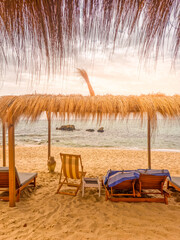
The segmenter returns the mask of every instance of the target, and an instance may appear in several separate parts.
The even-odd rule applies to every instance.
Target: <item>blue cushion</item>
[[[130,180],[138,179],[140,175],[140,173],[134,170],[117,171],[114,171],[110,170],[106,173],[108,174],[105,176],[104,184],[106,185],[106,183],[109,187],[113,187],[120,183],[125,181]]]

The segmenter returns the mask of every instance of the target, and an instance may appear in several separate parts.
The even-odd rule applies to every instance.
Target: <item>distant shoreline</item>
[[[108,149],[147,150],[147,126],[143,125],[143,127],[140,122],[129,120],[129,123],[123,122],[120,124],[116,121],[109,121],[109,124],[102,122],[101,126],[103,126],[105,130],[103,133],[97,133],[97,125],[89,121],[85,124],[79,121],[75,123],[76,129],[82,129],[79,131],[75,131],[71,132],[67,131],[57,131],[56,128],[60,126],[60,121],[52,121],[51,134],[51,146],[74,148],[91,148]],[[171,124],[175,121],[170,121],[165,126],[164,121],[159,121],[159,127],[156,133],[154,132],[152,136],[151,146],[153,151],[176,152],[180,152],[180,139],[179,124]],[[16,128],[15,135],[15,144],[25,146],[33,145],[42,146],[46,146],[48,138],[48,129],[46,121],[38,121],[40,122],[26,124],[25,122],[20,122]],[[0,145],[2,145],[2,130],[0,127]],[[95,129],[94,133],[87,132],[86,129]],[[66,125],[68,124],[64,123]]]

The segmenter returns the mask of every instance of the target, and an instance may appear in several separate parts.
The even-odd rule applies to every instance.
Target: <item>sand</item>
[[[56,158],[57,164],[54,175],[47,172],[47,146],[42,146],[22,147],[16,146],[16,166],[18,171],[31,172],[38,172],[37,185],[35,189],[29,188],[22,192],[20,202],[16,204],[16,208],[9,208],[8,202],[0,202],[0,239],[29,239],[42,239],[46,240],[51,239],[71,239],[75,240],[88,239],[100,239],[104,240],[109,239],[145,240],[156,239],[161,240],[166,239],[171,240],[180,239],[180,202],[176,201],[179,193],[169,191],[171,194],[168,205],[160,203],[114,203],[110,201],[105,201],[105,193],[103,188],[101,192],[101,197],[98,196],[97,189],[91,188],[86,188],[84,198],[82,198],[80,190],[76,197],[55,194],[58,184],[58,180],[60,168],[59,152],[68,153],[81,154],[85,171],[89,177],[104,176],[109,169],[128,169],[147,168],[147,151],[142,151],[122,150],[108,149],[68,148],[52,147],[52,155]],[[180,152],[152,152],[152,168],[169,169],[171,175],[180,176]]]

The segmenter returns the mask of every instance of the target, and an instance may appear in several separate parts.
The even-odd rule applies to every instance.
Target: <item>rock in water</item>
[[[92,129],[86,129],[86,131],[90,132],[94,132],[96,130]]]
[[[73,125],[63,125],[59,128],[55,128],[58,130],[71,131],[75,130],[75,126]]]
[[[104,132],[104,127],[102,127],[98,129],[97,132]]]

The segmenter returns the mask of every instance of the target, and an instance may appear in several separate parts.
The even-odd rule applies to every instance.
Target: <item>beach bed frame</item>
[[[15,180],[16,188],[15,193],[16,191],[15,198],[16,196],[16,201],[19,202],[20,198],[21,191],[29,185],[33,185],[35,188],[36,184],[37,173],[22,173],[17,171],[15,167]],[[9,168],[7,167],[0,167],[0,192],[9,192]],[[3,196],[1,193],[0,198],[0,200],[9,201],[9,196]]]
[[[141,173],[139,178],[136,182],[136,186],[135,186],[137,190],[140,194],[141,198],[137,198],[140,200],[138,201],[147,202],[156,202],[168,204],[168,199],[169,195],[170,194],[163,190],[163,188],[164,184],[167,178],[167,176],[158,176],[147,174],[143,174]],[[147,196],[150,194],[155,195],[160,195],[164,197],[151,197]],[[141,196],[146,196],[145,198]]]
[[[105,185],[103,180],[103,184],[105,188],[105,198],[106,200],[110,200],[114,202],[155,202],[168,204],[168,200],[169,194],[165,191],[163,189],[164,184],[166,180],[167,176],[157,176],[146,174],[140,174],[140,175],[139,179],[129,180],[124,181],[117,185],[113,187],[109,187]],[[118,190],[123,190],[132,191],[132,193],[114,193]],[[150,194],[161,195],[164,197],[152,197],[148,196]]]
[[[82,180],[83,178],[86,174],[87,173],[83,171],[83,167],[82,162],[81,155],[66,154],[60,153],[61,163],[61,168],[59,181],[59,185],[56,193],[74,196],[76,196],[78,192],[82,185]],[[60,191],[63,185],[68,185],[66,186],[75,188],[75,191],[71,192]],[[71,183],[69,182],[70,178],[72,180],[74,180],[80,183]],[[63,178],[64,176],[64,180]]]
[[[168,177],[167,185],[167,189],[169,189],[170,185],[171,186],[176,189],[176,190],[180,192],[180,177],[171,177],[171,181]]]
[[[127,180],[120,183],[113,187],[105,186],[107,185],[103,184],[105,188],[105,198],[106,200],[110,200],[114,202],[127,201],[132,202],[132,200],[134,200],[136,196],[140,196],[140,195],[135,189],[136,178],[132,180]],[[123,193],[117,193],[115,192],[120,191]],[[128,191],[128,193],[123,192],[122,191]],[[130,191],[133,193],[129,193]]]

